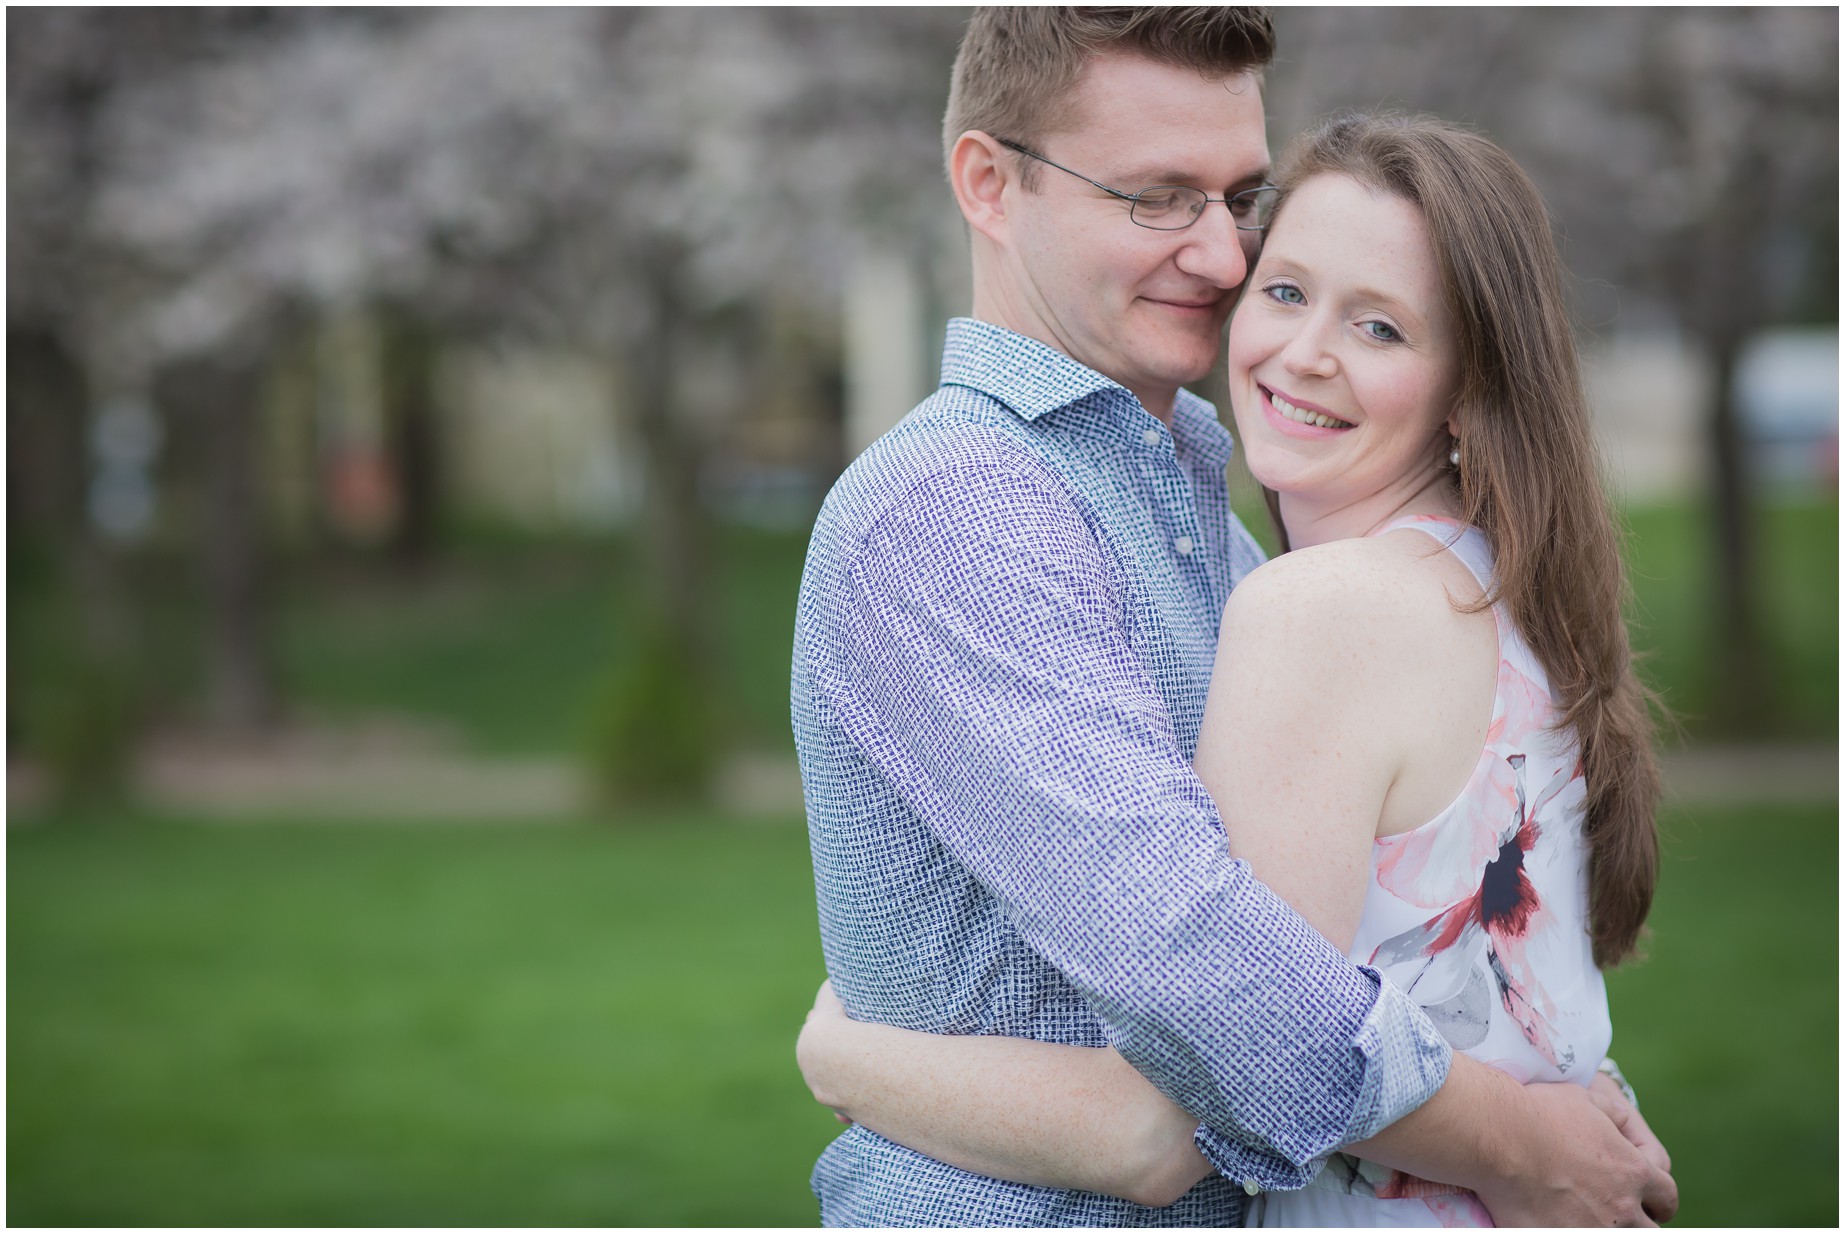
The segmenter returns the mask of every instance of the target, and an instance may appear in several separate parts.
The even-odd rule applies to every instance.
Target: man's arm
[[[1227,854],[1215,809],[1191,768],[1125,625],[1126,604],[1092,533],[1053,478],[1027,458],[944,470],[889,512],[846,564],[850,583],[834,611],[812,615],[825,636],[803,644],[812,679],[847,730],[959,861],[996,897],[1028,945],[1066,976],[1096,1009],[1121,1053],[1206,1124],[1198,1142],[1221,1171],[1263,1187],[1301,1186],[1314,1159],[1351,1138],[1371,1134],[1426,1098],[1445,1075],[1450,1051],[1408,999],[1351,964]],[[835,974],[843,1000],[854,1003],[849,977]]]

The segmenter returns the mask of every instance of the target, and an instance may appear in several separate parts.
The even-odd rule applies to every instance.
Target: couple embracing
[[[810,1088],[853,1125],[823,1155],[813,1179],[827,1225],[1074,1226],[1649,1224],[1676,1208],[1668,1162],[1605,1058],[1612,1033],[1599,969],[1631,953],[1652,895],[1657,777],[1620,611],[1622,568],[1595,466],[1555,247],[1542,202],[1517,166],[1485,139],[1436,122],[1342,118],[1303,139],[1271,174],[1260,79],[1274,46],[1265,11],[1216,8],[978,9],[957,58],[945,128],[948,175],[973,240],[974,313],[949,325],[940,389],[845,472],[817,521],[801,591],[792,692],[829,976],[798,1048]],[[1211,407],[1185,390],[1219,360],[1227,326],[1229,396],[1248,468],[1266,486],[1290,552],[1267,564],[1226,499],[1232,440]]]

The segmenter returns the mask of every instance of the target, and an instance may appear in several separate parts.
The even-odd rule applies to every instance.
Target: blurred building
[[[639,506],[641,481],[632,450],[624,447],[617,419],[613,369],[591,357],[553,349],[457,348],[443,357],[438,388],[447,429],[444,468],[452,504],[459,510],[534,529],[565,527],[607,528],[633,516]]]
[[[1616,495],[1623,500],[1643,502],[1682,498],[1696,491],[1702,482],[1703,450],[1700,426],[1713,384],[1708,363],[1675,332],[1661,330],[1624,334],[1587,346],[1583,354],[1584,382],[1607,477]]]
[[[933,357],[924,377],[922,349],[939,345],[940,321],[921,334],[920,315],[891,329],[890,294],[928,296],[917,275],[886,265],[876,289],[856,297],[846,330],[793,308],[761,313],[746,354],[726,335],[688,341],[690,353],[676,380],[676,406],[710,447],[699,485],[702,496],[721,516],[782,527],[810,521],[820,496],[849,457],[841,435],[846,403],[887,405],[891,424],[935,383]],[[432,384],[444,517],[538,531],[612,529],[640,516],[646,476],[619,359],[559,345],[454,341],[437,345]],[[386,539],[403,513],[404,495],[394,462],[376,318],[358,310],[326,319],[269,384],[265,491],[285,533],[297,539],[316,525],[349,542],[372,543]],[[849,390],[842,371],[849,355],[859,376]],[[905,367],[889,363],[905,347],[916,356]]]
[[[1765,496],[1787,491],[1806,492],[1816,485],[1836,494],[1838,477],[1839,417],[1839,335],[1836,327],[1794,328],[1763,331],[1745,348],[1737,369],[1735,393],[1751,443],[1753,459]]]
[[[1705,428],[1714,380],[1708,358],[1675,331],[1660,329],[1622,333],[1584,350],[1584,379],[1610,481],[1621,498],[1637,502],[1694,499],[1705,493],[1707,462]],[[1764,498],[1836,494],[1838,471],[1839,380],[1837,326],[1762,330],[1751,339],[1736,370],[1735,389],[1756,492]]]

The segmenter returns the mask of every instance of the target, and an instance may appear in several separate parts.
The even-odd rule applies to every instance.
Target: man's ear
[[[1001,240],[1007,225],[1006,189],[1017,187],[1017,177],[1009,151],[986,133],[971,129],[960,136],[951,150],[949,165],[950,183],[961,211],[972,229],[993,240]]]

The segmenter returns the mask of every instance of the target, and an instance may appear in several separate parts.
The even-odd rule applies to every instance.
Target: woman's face
[[[1413,492],[1435,478],[1447,460],[1457,365],[1454,331],[1447,315],[1433,249],[1419,208],[1402,198],[1380,194],[1341,174],[1321,174],[1307,181],[1290,196],[1270,228],[1262,253],[1229,328],[1228,369],[1231,400],[1247,465],[1261,483],[1322,513]]]

